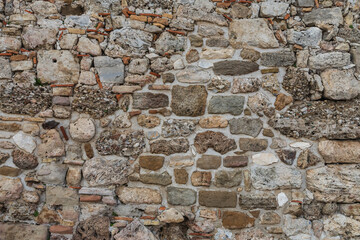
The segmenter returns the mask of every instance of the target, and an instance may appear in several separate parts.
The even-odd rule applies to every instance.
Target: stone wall
[[[360,117],[360,0],[354,0],[232,1],[212,0],[1,0],[0,5],[0,205],[0,239],[54,240],[71,239],[159,240],[210,239],[220,240],[269,239],[360,239],[360,233]]]

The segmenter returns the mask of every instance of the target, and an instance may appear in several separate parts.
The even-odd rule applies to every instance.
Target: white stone
[[[285,193],[282,192],[278,194],[277,197],[278,205],[281,207],[285,205],[288,201],[288,199]]]
[[[60,47],[63,49],[69,50],[73,48],[74,47],[76,43],[78,38],[76,34],[66,34],[63,36],[62,37],[60,41]]]
[[[33,62],[28,60],[23,60],[25,61],[11,61],[11,63],[10,63],[12,71],[18,71],[31,70],[33,67]]]
[[[91,140],[94,136],[96,132],[96,128],[93,120],[89,118],[79,118],[78,120],[73,123],[70,124],[70,129],[69,131],[71,136],[73,140],[83,142],[87,142]]]
[[[288,30],[287,35],[287,39],[289,43],[296,44],[306,47],[307,46],[313,47],[317,47],[322,39],[322,30],[316,27],[312,27],[304,31],[296,31],[293,29]]]
[[[13,139],[16,145],[21,149],[29,153],[32,153],[36,147],[36,143],[33,138],[33,137],[29,135],[24,133],[25,132],[19,131],[15,136],[14,134]]]
[[[259,165],[266,166],[266,165],[270,165],[279,161],[279,160],[274,154],[270,153],[259,153],[252,156],[252,158],[253,162]]]
[[[272,2],[268,1],[266,2],[262,2],[261,5],[260,11],[260,15],[264,17],[274,17],[281,16],[285,14],[287,9],[289,6],[289,4],[281,2]]]
[[[83,71],[80,73],[79,82],[79,83],[87,85],[96,85],[97,83],[95,76],[95,74],[93,72],[89,71]]]
[[[10,64],[9,60],[4,58],[0,58],[0,64],[1,68],[0,75],[0,79],[11,79],[12,75]]]
[[[204,83],[208,82],[211,78],[211,74],[208,71],[194,67],[189,67],[182,71],[178,72],[176,75],[178,81],[184,83]]]
[[[206,49],[201,52],[201,58],[206,59],[225,59],[230,58],[234,55],[235,51],[234,49],[230,48],[226,49]]]
[[[158,217],[159,220],[166,223],[179,223],[184,221],[184,217],[183,216],[179,211],[174,208],[170,208],[162,212]]]
[[[294,143],[290,143],[290,147],[296,148],[300,148],[300,149],[304,150],[311,147],[313,145],[307,142],[292,142]]]
[[[283,230],[287,237],[294,236],[300,234],[308,234],[310,231],[311,233],[311,221],[307,220],[303,218],[295,218],[294,216],[290,215],[285,215],[284,218],[284,225]]]
[[[85,37],[81,37],[79,40],[77,47],[77,50],[80,52],[90,54],[94,56],[97,56],[102,54],[101,48],[96,40],[90,40],[90,39]]]
[[[182,59],[177,59],[179,60],[176,60],[173,64],[175,70],[180,70],[185,68],[185,67],[184,63]]]

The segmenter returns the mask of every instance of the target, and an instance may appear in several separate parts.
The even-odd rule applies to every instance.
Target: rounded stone
[[[87,142],[91,140],[94,136],[96,132],[96,127],[93,120],[89,118],[79,118],[78,120],[73,123],[70,124],[70,134],[73,140],[81,142]]]
[[[38,166],[38,162],[36,157],[32,154],[27,153],[24,151],[18,150],[14,150],[12,153],[13,161],[16,166],[21,169],[33,169],[37,167]]]

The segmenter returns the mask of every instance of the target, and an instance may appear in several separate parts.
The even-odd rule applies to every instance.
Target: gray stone
[[[185,137],[190,135],[195,132],[196,126],[198,121],[197,120],[187,119],[167,119],[163,121],[162,130],[162,136],[166,138],[173,137]]]
[[[203,37],[219,36],[224,34],[224,31],[220,28],[213,24],[207,23],[206,22],[202,23],[200,22],[198,25],[198,34]]]
[[[288,3],[280,2],[272,2],[268,1],[266,2],[262,2],[260,5],[260,15],[263,17],[276,17],[285,15],[287,8],[288,10],[289,5]]]
[[[194,67],[189,67],[181,71],[179,71],[176,75],[177,79],[179,82],[188,83],[204,83],[208,82],[211,78],[211,73],[208,71],[204,70],[200,68]]]
[[[195,35],[189,35],[188,37],[190,41],[191,46],[196,47],[201,47],[203,44],[203,38],[201,36]]]
[[[234,118],[230,120],[229,119],[230,131],[233,134],[243,134],[255,137],[259,134],[262,128],[263,124],[263,123],[260,119],[242,118],[236,119]]]
[[[157,240],[157,239],[152,232],[148,229],[137,219],[135,219],[135,220],[128,224],[127,226],[114,236],[114,240],[131,240],[142,239],[153,240]]]
[[[241,182],[242,178],[242,172],[240,171],[228,171],[220,170],[222,171],[217,171],[215,174],[215,180],[214,185],[218,187],[222,187],[229,188],[239,186]]]
[[[212,37],[206,40],[206,46],[213,47],[225,48],[229,46],[230,43],[229,40],[226,39],[222,37]]]
[[[279,47],[279,44],[275,37],[273,33],[269,28],[265,19],[245,19],[235,20],[235,19],[230,23],[229,32],[230,44],[235,48],[242,48],[247,45],[256,47],[265,48],[275,48]],[[248,30],[251,29],[251,31]]]
[[[60,185],[64,184],[65,179],[67,170],[68,168],[67,166],[63,164],[59,164],[52,162],[51,164],[47,164],[42,166],[37,172],[37,178],[42,182],[46,184],[53,184]]]
[[[325,220],[324,223],[324,231],[327,236],[330,236],[334,238],[339,237],[345,239],[355,239],[359,237],[360,235],[360,221],[357,220],[359,219],[355,219],[348,217],[347,217],[341,214],[335,214]]]
[[[210,114],[222,114],[229,113],[233,115],[240,115],[243,111],[245,99],[243,96],[213,96],[210,100],[209,102],[208,111]]]
[[[132,59],[129,65],[129,72],[135,74],[143,74],[147,72],[149,63],[148,59]]]
[[[252,12],[250,8],[241,3],[236,3],[231,5],[230,15],[234,18],[247,18],[251,16]]]
[[[71,188],[67,188],[59,186],[47,186],[46,189],[46,204],[50,205],[50,206],[54,205],[58,205],[69,206],[78,205],[79,201],[79,197],[77,193],[77,190]]]
[[[8,201],[12,201],[20,198],[23,190],[23,185],[20,178],[11,178],[0,176],[0,203],[3,203]]]
[[[12,137],[13,140],[16,145],[21,149],[29,153],[32,153],[36,147],[36,143],[34,139],[31,135],[25,134],[24,132],[20,131]]]
[[[166,186],[172,183],[172,179],[169,173],[167,172],[163,172],[161,173],[152,173],[140,174],[140,181],[145,184],[153,184]]]
[[[169,26],[173,28],[181,29],[184,30],[189,31],[193,31],[194,29],[194,21],[191,19],[184,18],[180,17],[175,18],[177,19],[172,19]]]
[[[333,8],[317,8],[308,13],[305,13],[303,19],[306,25],[311,26],[325,24],[329,24],[338,26],[339,25],[343,24],[343,17],[342,13],[341,8],[337,7]]]
[[[65,155],[65,145],[60,136],[59,132],[55,129],[51,129],[46,132],[42,137],[42,142],[39,146],[37,150],[38,150],[38,155],[45,158],[58,157]]]
[[[297,0],[297,3],[299,7],[313,7],[314,5],[314,1],[310,0]]]
[[[182,86],[176,85],[172,87],[172,93],[171,108],[174,113],[179,116],[190,116],[194,117],[203,115],[205,113],[207,94],[208,96],[205,86],[196,85],[192,86]]]
[[[21,223],[0,223],[0,239],[8,240],[15,239],[39,240],[46,240],[49,238],[48,227],[45,225],[36,225]]]
[[[175,36],[168,32],[163,32],[160,37],[156,40],[155,45],[157,52],[162,55],[166,52],[173,51],[175,52],[182,51],[186,48],[186,38],[181,36]]]
[[[289,50],[281,50],[283,51],[271,52],[267,52],[261,53],[261,62],[260,60],[261,65],[269,67],[282,67],[291,66],[296,62],[296,58],[294,52]]]
[[[346,66],[351,64],[350,58],[350,54],[349,53],[337,52],[331,52],[327,53],[324,53],[309,57],[309,66],[311,69],[322,70],[328,68],[338,68]]]
[[[353,62],[356,66],[356,72],[359,73],[360,73],[360,46],[355,46],[357,47],[353,47],[350,52],[351,53],[351,57]]]
[[[194,190],[185,188],[169,187],[167,189],[167,199],[169,204],[176,205],[180,205],[187,206],[195,203],[196,201],[196,193]]]
[[[289,167],[284,165],[277,165],[275,166],[254,166],[251,170],[251,177],[252,185],[255,189],[260,190],[265,190],[286,189],[293,189],[300,188],[302,183],[302,176],[300,171],[294,168]]]
[[[226,19],[220,14],[219,14],[215,11],[210,13],[202,10],[204,9],[200,8],[195,8],[194,6],[188,5],[182,5],[177,8],[177,12],[176,13],[177,17],[181,17],[194,20],[195,21],[202,21],[207,22],[214,23],[221,26],[227,26],[228,24]]]
[[[358,28],[354,27],[355,28],[343,27],[345,28],[340,28],[338,33],[338,37],[344,38],[345,39],[353,43],[360,43],[360,30]],[[358,46],[357,48],[359,48]]]
[[[239,141],[240,150],[247,151],[259,152],[266,149],[268,145],[268,140],[266,139],[245,138],[240,138]]]
[[[292,239],[311,239],[311,235],[307,235],[311,232],[311,224],[309,224],[309,221],[303,218],[295,218],[291,215],[285,215],[284,218],[284,225],[283,230],[287,237],[288,236],[294,236],[294,238]],[[305,234],[300,236],[299,235],[301,234]],[[298,238],[295,236],[299,236]],[[307,234],[306,235],[306,236],[303,235]]]
[[[322,30],[316,27],[311,27],[304,31],[296,31],[293,29],[289,29],[287,32],[287,41],[292,44],[295,44],[300,45],[304,47],[315,47],[319,46],[320,42],[322,39]]]
[[[360,94],[360,82],[355,78],[353,70],[343,70],[331,69],[327,69],[321,73],[322,82],[324,87],[324,97],[328,99],[337,100],[348,100],[352,99],[356,97]]]
[[[100,186],[117,184],[118,185],[124,184],[128,182],[128,177],[130,174],[130,170],[126,160],[121,158],[113,159],[92,158],[87,160],[84,165],[82,171],[84,178],[90,186]]]
[[[167,107],[169,104],[169,100],[167,95],[163,94],[157,94],[149,92],[142,93],[136,92],[133,95],[133,108],[138,109],[143,109],[156,108]]]
[[[0,80],[9,79],[11,79],[12,75],[11,68],[9,60],[2,57],[0,59],[0,66],[3,66],[1,67],[0,76]]]
[[[58,32],[58,30],[57,29],[45,28],[41,28],[30,26],[29,27],[25,27],[22,33],[22,41],[26,49],[45,49],[49,50],[54,48],[54,44],[55,44],[57,40],[56,36]]]
[[[111,58],[107,56],[99,56],[94,58],[94,65],[99,75],[101,83],[116,83],[120,84],[124,83],[124,65],[121,59],[120,58],[116,59]]]
[[[238,75],[243,75],[251,73],[259,70],[259,66],[257,63],[244,61],[238,60],[226,60],[228,61],[223,61],[215,62],[214,65],[213,70],[215,74],[220,75],[229,75],[233,76]]]
[[[259,78],[254,78],[248,77],[250,78],[234,78],[231,90],[231,93],[235,94],[238,93],[242,93],[253,92],[258,91],[261,85],[261,82]]]
[[[102,54],[102,52],[97,40],[92,40],[86,37],[81,37],[78,42],[77,47],[77,51],[82,52],[80,53],[90,54],[93,56],[98,56]]]
[[[277,202],[275,194],[274,194],[270,192],[255,192],[250,194],[242,193],[240,194],[239,201],[239,206],[243,209],[249,209],[249,210],[258,208],[270,210],[271,209],[276,209],[277,207]]]

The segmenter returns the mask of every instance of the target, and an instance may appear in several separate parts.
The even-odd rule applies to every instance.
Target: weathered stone
[[[68,169],[66,165],[62,164],[55,163],[53,162],[54,163],[43,165],[37,172],[37,178],[42,182],[46,184],[57,184],[61,185],[64,184],[66,174],[67,170]]]
[[[194,20],[185,18],[179,17],[175,19],[172,19],[169,26],[173,28],[174,28],[180,29],[188,31],[193,31],[194,29]]]
[[[92,217],[80,222],[77,227],[74,236],[74,240],[79,240],[86,239],[93,240],[98,239],[109,240],[110,238],[109,225],[110,227],[110,220],[108,217],[102,216],[94,216]]]
[[[325,163],[359,163],[360,159],[360,142],[356,141],[335,141],[323,140],[319,142],[319,144],[318,149],[320,154],[321,154],[325,161]]]
[[[179,119],[166,119],[163,124],[162,127],[162,136],[166,138],[171,137],[185,137],[190,135],[194,132],[196,128],[197,120]]]
[[[172,73],[164,73],[160,76],[162,76],[162,79],[164,83],[171,83],[175,81],[175,75]]]
[[[156,108],[167,107],[169,104],[169,100],[167,95],[163,94],[157,94],[149,92],[143,93],[136,93],[136,91],[133,95],[133,108],[138,109],[143,109]]]
[[[46,189],[46,203],[51,206],[52,205],[59,205],[68,206],[77,205],[79,201],[79,198],[76,190],[74,189],[61,187],[59,186],[47,186]]]
[[[287,50],[281,50],[283,51],[271,52],[267,52],[261,53],[261,62],[260,60],[261,65],[269,67],[281,67],[292,66],[296,61],[296,59],[293,51]]]
[[[0,125],[0,130],[3,131],[16,132],[20,130],[21,129],[21,125],[16,123],[9,123],[1,122]]]
[[[140,180],[142,183],[149,184],[163,185],[164,186],[171,184],[172,182],[170,174],[168,172],[164,172],[160,174],[156,173],[140,174]]]
[[[285,15],[287,8],[288,10],[289,5],[288,3],[280,2],[263,2],[259,5],[261,6],[260,11],[260,15],[263,17],[276,17]]]
[[[89,38],[85,37],[81,37],[78,42],[77,46],[77,50],[80,52],[87,54],[91,54],[93,56],[98,56],[102,54],[101,48],[96,40],[90,40]]]
[[[217,171],[215,174],[215,180],[214,185],[218,187],[222,187],[229,188],[239,186],[241,182],[242,178],[242,172],[240,171],[228,171],[220,170],[222,171]]]
[[[18,239],[39,240],[45,240],[49,238],[48,229],[49,228],[45,225],[36,225],[21,223],[0,223],[0,238],[5,240],[9,239]]]
[[[120,115],[115,118],[113,122],[113,126],[119,128],[128,128],[132,126],[132,123],[130,119],[130,115],[127,113]]]
[[[202,128],[224,128],[228,126],[228,122],[227,119],[221,116],[213,116],[209,117],[200,119],[199,124]]]
[[[313,89],[312,84],[313,79],[309,73],[297,68],[292,67],[288,67],[290,68],[287,68],[286,73],[284,77],[282,85],[284,89],[290,93],[295,100],[302,100],[310,98],[312,87]]]
[[[277,150],[276,152],[281,161],[288,165],[292,165],[295,159],[296,155],[296,151],[292,149],[279,149],[281,150]]]
[[[200,58],[199,52],[195,49],[190,49],[186,55],[186,60],[188,63],[192,63],[198,61]]]
[[[114,237],[115,240],[133,240],[142,239],[155,240],[157,239],[152,232],[148,229],[137,219],[135,219],[117,234]]]
[[[145,156],[141,156],[139,157],[139,161],[140,167],[151,170],[155,171],[158,170],[163,166],[164,162],[164,157],[160,156],[149,155]]]
[[[0,51],[2,52],[8,50],[12,50],[16,51],[20,50],[21,46],[21,41],[18,39],[14,37],[7,36],[5,37],[0,37]]]
[[[81,179],[82,177],[81,168],[77,167],[69,167],[69,168],[66,175],[66,184],[69,186],[73,186],[77,187],[80,186]]]
[[[297,3],[299,7],[313,7],[314,5],[314,1],[310,0],[297,0]]]
[[[0,203],[2,203],[8,201],[12,201],[17,199],[20,198],[21,194],[21,193],[23,190],[23,185],[20,179],[18,178],[9,178],[0,176]]]
[[[235,140],[226,137],[223,133],[210,131],[205,131],[207,132],[199,133],[197,134],[194,141],[194,145],[198,153],[204,153],[206,152],[208,148],[212,148],[216,151],[222,154],[224,154],[237,148],[235,141]]]
[[[166,223],[179,223],[184,221],[184,218],[180,212],[174,208],[170,208],[161,213],[158,217],[159,220]]]
[[[34,14],[30,14],[27,13],[23,14],[13,14],[11,15],[9,20],[13,23],[19,25],[26,26],[33,23],[37,20],[36,16]],[[19,49],[21,46],[21,42],[19,45]],[[2,49],[1,51],[3,51]]]
[[[230,43],[228,42],[230,41],[222,37],[210,37],[210,38],[206,40],[206,46],[211,47],[217,47],[224,48],[228,47]]]
[[[79,78],[79,68],[80,70],[79,64],[70,51],[64,50],[51,50],[47,51],[41,50],[38,53],[37,76],[42,83],[77,83]]]
[[[84,179],[88,182],[90,186],[97,186],[115,184],[124,184],[128,182],[128,178],[127,178],[130,174],[130,169],[128,169],[128,165],[126,159],[111,159],[113,160],[107,159],[93,158],[86,161],[83,167],[83,173]]]
[[[262,190],[288,189],[300,188],[302,183],[302,178],[301,173],[299,170],[288,167],[284,165],[278,165],[276,166],[268,167],[258,166],[254,166],[251,170],[251,175],[252,185],[255,189]]]
[[[6,153],[0,152],[0,164],[2,164],[6,162],[8,158],[9,159],[10,158],[10,154]],[[15,149],[15,146],[14,147]]]
[[[188,180],[188,174],[186,170],[184,169],[174,169],[174,172],[175,182],[179,184],[186,184]]]
[[[223,162],[224,167],[234,168],[241,167],[246,167],[248,163],[248,157],[244,155],[240,155],[242,156],[226,156],[224,159],[224,164]]]
[[[199,191],[199,204],[203,206],[210,207],[228,208],[232,208],[236,207],[237,201],[237,199],[236,192],[216,191]]]
[[[267,192],[259,192],[257,193],[247,194],[241,193],[239,199],[239,204],[242,209],[254,209],[258,208],[270,210],[268,209],[275,209],[277,208],[277,204],[276,197],[273,193]]]
[[[0,167],[0,175],[12,177],[15,177],[21,174],[21,169],[7,166],[4,166]]]
[[[359,216],[360,214],[360,205],[359,203],[356,203],[352,204],[341,204],[340,207],[340,212],[345,215],[348,216]],[[328,203],[324,205],[323,212],[324,214],[324,209],[326,205],[330,205],[331,207],[331,213],[326,215],[331,215],[337,211],[338,209],[338,205],[334,203]]]
[[[324,24],[329,24],[337,26],[341,24],[343,24],[343,18],[342,13],[340,8],[336,7],[334,8],[320,8],[312,10],[310,13],[305,13],[303,19],[304,23],[309,26],[319,25]]]
[[[338,68],[346,66],[350,64],[351,64],[350,58],[350,54],[349,53],[337,52],[330,52],[328,53],[324,53],[309,57],[309,66],[311,69],[322,70],[328,68]]]
[[[52,109],[54,114],[54,117],[62,119],[65,119],[70,118],[71,114],[71,107],[69,106],[53,105]]]
[[[13,162],[15,165],[21,169],[27,169],[25,170],[37,168],[36,167],[38,166],[38,161],[36,157],[32,154],[19,150],[18,151],[17,149],[12,152]]]
[[[41,157],[59,157],[64,155],[65,153],[65,146],[62,140],[58,131],[54,129],[51,129],[46,132],[42,137],[42,142],[38,147],[38,155]]]
[[[279,161],[274,154],[270,153],[258,153],[253,155],[252,158],[253,163],[257,164],[258,165],[267,166],[265,165],[270,165]]]
[[[197,161],[197,167],[201,169],[216,169],[220,167],[221,163],[221,158],[220,156],[210,155],[202,155]]]
[[[201,58],[204,59],[212,60],[213,59],[223,59],[232,58],[233,54],[234,56],[235,50],[233,49],[219,49],[221,50],[215,49],[203,49],[203,50],[201,53]]]
[[[287,237],[288,236],[294,236],[294,239],[297,235],[301,239],[310,239],[310,235],[308,235],[311,231],[311,224],[309,224],[309,221],[304,219],[305,218],[296,218],[291,215],[285,215],[284,218],[284,225],[283,230]]]
[[[33,137],[21,131],[16,134],[12,138],[15,144],[21,149],[29,153],[32,153],[36,147],[36,143]],[[40,150],[40,146],[41,146],[40,144],[39,148]]]
[[[12,75],[11,68],[9,60],[4,58],[0,58],[0,63],[2,67],[2,68],[0,72],[0,77],[1,81],[3,79],[11,79]]]
[[[246,18],[250,17],[252,12],[251,9],[243,4],[239,3],[234,3],[236,4],[232,4],[230,12],[230,15],[234,18]]]
[[[240,93],[245,93],[258,91],[261,85],[261,82],[259,78],[234,78],[233,83],[231,90],[231,93],[235,94]]]
[[[241,48],[247,45],[263,48],[275,48],[279,47],[279,44],[275,37],[273,33],[269,28],[265,19],[241,19],[239,20],[233,20],[230,24],[229,30],[230,40],[230,44],[235,48]],[[253,31],[249,31],[250,28]]]
[[[357,193],[359,190],[357,186],[359,170],[351,165],[328,165],[326,166],[306,171],[307,188],[314,193],[314,196],[317,201],[326,202],[337,202],[350,203],[359,201],[358,198]]]
[[[217,13],[216,11],[212,12],[204,11],[204,8],[200,5],[196,7],[194,6],[185,5],[178,7],[176,15],[178,16],[176,17],[181,17],[191,19],[195,21],[202,21],[207,22],[214,23],[221,26],[227,26],[228,24],[226,20],[222,15]]]
[[[119,200],[125,204],[131,203],[136,204],[161,204],[162,200],[161,194],[156,190],[148,188],[136,187],[119,187],[116,189],[116,193],[119,198]]]
[[[142,114],[137,117],[137,121],[140,126],[148,128],[153,128],[159,125],[160,125],[160,121],[161,121],[159,117],[150,115],[146,115]]]
[[[238,229],[247,228],[251,227],[255,225],[255,218],[253,218],[249,216],[245,213],[240,212],[236,212],[224,211],[222,219],[222,223],[225,228],[232,229]]]
[[[263,124],[263,123],[260,119],[242,118],[236,119],[234,118],[230,120],[229,119],[230,131],[233,134],[243,134],[255,137],[259,134],[262,128]]]
[[[231,83],[228,81],[219,77],[216,77],[211,80],[211,81],[207,86],[208,90],[210,90],[216,93],[221,93],[225,92],[229,90],[231,86]]]
[[[195,35],[189,35],[188,37],[190,41],[191,46],[196,47],[201,47],[203,44],[203,38],[201,36]]]
[[[211,76],[210,72],[207,71],[200,68],[189,66],[191,67],[188,67],[182,71],[178,72],[176,75],[177,79],[179,82],[188,83],[204,83],[208,82],[211,78]]]
[[[71,136],[73,140],[81,142],[87,142],[91,140],[94,136],[96,132],[96,128],[93,120],[89,118],[79,118],[79,119],[72,123],[70,123],[70,129],[69,131]]]
[[[281,217],[275,212],[266,212],[260,216],[260,224],[266,225],[270,225],[279,224],[281,221]]]
[[[106,130],[101,133],[99,137],[96,141],[96,148],[101,155],[118,155],[128,157],[136,158],[142,153],[145,146],[145,137],[143,131],[125,130],[111,129],[113,130]]]
[[[321,73],[322,82],[324,87],[324,97],[329,99],[336,100],[349,100],[356,97],[360,94],[360,83],[355,77],[352,70],[343,70],[331,69],[327,69]]]
[[[194,171],[191,176],[191,182],[193,186],[210,186],[211,182],[211,178],[212,178],[211,172]]]
[[[233,115],[239,115],[243,112],[245,99],[243,96],[213,96],[210,100],[209,102],[208,111],[210,114],[222,114],[229,113]]]
[[[135,74],[143,74],[147,72],[149,63],[148,59],[134,59],[130,62],[129,67],[129,72]]]
[[[187,87],[183,86],[176,85],[172,87],[172,95],[171,106],[172,110],[176,115],[181,116],[191,116],[193,117],[203,115],[205,112],[207,92],[204,86],[196,85]]]
[[[189,149],[189,143],[187,139],[183,138],[177,138],[179,139],[163,140],[157,140],[153,142],[150,143],[150,152],[156,154],[161,154],[170,155],[176,153],[186,153]]]
[[[282,93],[281,92],[278,96],[277,94],[276,100],[274,104],[276,110],[280,111],[286,107],[288,105],[293,102],[293,98],[290,96],[288,96]]]
[[[238,60],[225,60],[227,61],[223,61],[215,62],[214,65],[213,70],[215,74],[220,75],[232,75],[230,76],[243,75],[248,74],[259,70],[259,66],[257,63],[244,61]]]
[[[297,166],[300,168],[304,169],[308,167],[316,165],[317,163],[322,161],[320,157],[317,156],[313,153],[307,149],[303,151],[299,154],[297,161]]]
[[[184,50],[186,46],[186,38],[181,36],[180,37],[172,35],[172,34],[168,32],[164,32],[160,35],[159,39],[156,40],[155,45],[157,52],[162,55],[166,52],[171,51],[176,51],[174,52],[180,51],[184,51]]]
[[[289,29],[287,33],[287,41],[292,44],[296,44],[305,47],[315,47],[319,46],[320,42],[322,39],[322,30],[316,27],[311,27],[304,31],[296,31],[293,29]]]
[[[319,202],[314,201],[309,204],[304,204],[303,209],[303,214],[305,219],[310,220],[316,220],[321,218],[321,214],[322,208],[324,204]]]
[[[240,138],[239,141],[239,145],[241,150],[246,151],[250,151],[259,152],[266,149],[268,145],[268,143],[267,139],[260,139],[244,138]]]
[[[327,236],[335,238],[335,237],[346,238],[356,238],[360,236],[360,223],[358,220],[339,214],[335,214],[330,217],[324,221],[324,231]]]
[[[114,59],[107,56],[99,56],[94,58],[94,65],[99,75],[100,81],[103,83],[116,83],[120,84],[124,83],[124,65],[121,59],[119,58]]]
[[[191,189],[183,188],[172,187],[168,187],[167,190],[167,199],[168,203],[174,205],[178,205],[187,206],[195,203],[196,201],[196,195],[197,195],[195,191]]]
[[[186,167],[193,166],[194,164],[194,160],[192,155],[175,155],[170,158],[169,166],[172,167]]]

